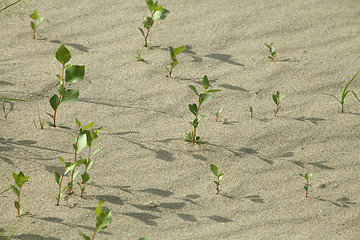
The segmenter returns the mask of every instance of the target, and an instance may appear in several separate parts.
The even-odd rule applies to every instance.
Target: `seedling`
[[[273,61],[275,61],[276,54],[274,45],[273,45],[274,43],[269,44],[271,45],[265,44],[267,48],[268,46],[271,55],[267,57]]]
[[[39,108],[38,110],[38,119],[39,125],[41,129],[44,129],[44,122],[45,124],[44,120],[44,118],[43,120],[40,116]],[[35,118],[34,121],[33,119],[35,128],[37,128],[35,121]]]
[[[217,189],[216,187],[217,192],[217,196],[219,194],[221,190],[220,189],[220,182],[222,179],[224,175],[224,171],[221,171],[219,174],[218,167],[216,165],[212,164],[211,163],[210,169],[211,167],[211,170],[216,177],[217,177],[217,181],[214,181],[215,185],[216,183]]]
[[[354,77],[347,83],[345,85],[340,99],[339,100],[336,96],[329,94],[324,93],[324,95],[326,95],[330,96],[334,98],[340,103],[341,107],[341,113],[345,112],[344,111],[344,107],[345,99],[348,94],[350,91],[348,90],[347,89],[352,81],[354,80],[359,73],[360,72],[356,73]],[[351,91],[354,95],[359,102],[360,102],[360,101],[355,92],[351,90]]]
[[[211,89],[213,90],[208,90],[210,84],[207,77],[206,74],[203,78],[202,83],[204,88],[204,92],[201,94],[198,93],[196,89],[193,85],[188,85],[191,90],[199,97],[199,102],[197,106],[194,102],[194,104],[189,104],[189,111],[195,115],[195,120],[194,118],[193,122],[188,122],[193,126],[194,130],[193,131],[188,133],[186,138],[185,139],[186,141],[198,144],[202,144],[203,143],[200,137],[196,136],[196,132],[199,122],[206,116],[210,114],[203,114],[199,115],[199,111],[201,106],[210,100],[211,100],[212,96],[210,93],[221,91],[222,90]]]
[[[276,94],[273,94],[272,96],[273,100],[276,105],[276,110],[274,110],[275,117],[276,117],[278,112],[280,109],[281,108],[280,103],[286,96],[287,95],[282,95],[284,96],[280,97],[280,94],[277,90]]]
[[[223,110],[224,109],[220,109],[218,112],[211,114],[216,116],[216,122],[218,122],[218,119],[219,115]]]
[[[309,195],[308,193],[310,185],[311,187],[310,180],[311,180],[313,175],[312,172],[307,172],[305,175],[301,174],[299,174],[299,176],[304,177],[306,180],[306,184],[305,182],[304,188],[306,191],[306,197],[307,199]]]
[[[99,202],[98,206],[95,211],[96,216],[97,215],[96,219],[97,219],[96,225],[96,229],[92,237],[93,238],[91,238],[79,231],[80,236],[85,240],[93,240],[95,237],[96,233],[104,229],[105,229],[111,224],[112,220],[111,210],[103,211],[102,213],[102,205],[103,203],[100,199]]]
[[[156,20],[161,20],[165,19],[170,12],[171,11],[169,11],[161,6],[158,5],[158,1],[154,2],[153,0],[145,0],[147,4],[147,6],[151,14],[151,16],[145,16],[143,22],[144,28],[146,31],[146,35],[142,28],[138,28],[144,38],[145,42],[145,47],[149,46],[148,45],[148,39],[150,30]]]
[[[176,58],[177,55],[186,49],[186,47],[184,46],[182,46],[175,48],[173,46],[169,46],[170,56],[171,57],[170,68],[166,68],[169,72],[169,78],[171,78],[172,72],[175,67],[178,63],[177,59]]]
[[[251,115],[251,120],[253,117],[254,109],[251,105],[249,108]]]
[[[55,171],[55,180],[59,186],[59,188],[58,195],[56,199],[57,199],[57,204],[55,205],[59,206],[59,202],[62,197],[63,192],[67,190],[68,188],[68,186],[63,189],[62,188],[62,183],[65,173],[65,169],[71,166],[71,162],[65,162],[65,161],[62,157],[58,157],[60,160],[62,164],[63,168],[62,174],[60,177],[60,173],[59,173]]]
[[[143,57],[142,59],[139,52],[138,56],[135,56],[137,62],[138,61],[144,61]]]
[[[79,93],[79,89],[67,89],[65,85],[78,82],[83,80],[85,71],[85,66],[79,65],[72,65],[70,64],[66,65],[66,63],[70,61],[71,57],[70,51],[62,44],[56,53],[56,58],[62,65],[62,75],[56,74],[60,82],[60,85],[58,89],[60,95],[54,94],[50,99],[50,104],[53,110],[54,110],[54,114],[46,113],[51,117],[54,122],[46,121],[51,126],[56,127],[56,115],[58,110],[59,104],[69,102],[74,102],[78,100]]]
[[[39,17],[39,16],[36,10],[34,10],[34,11],[31,15],[30,13],[30,18],[34,21],[31,21],[31,27],[34,32],[33,38],[35,39],[37,34],[37,29],[38,25],[45,19],[43,17]]]
[[[18,200],[14,202],[14,205],[17,210],[18,214],[17,216],[21,216],[22,212],[23,212],[23,208],[21,208],[20,199],[21,189],[24,183],[28,181],[29,180],[29,176],[24,176],[24,175],[20,170],[19,174],[13,173],[13,177],[15,181],[16,187],[15,185],[11,185],[11,189],[15,194],[18,198]]]

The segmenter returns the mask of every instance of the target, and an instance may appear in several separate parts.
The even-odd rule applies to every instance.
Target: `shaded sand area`
[[[165,20],[155,22],[150,37],[149,48],[143,48],[143,39],[138,29],[148,11],[145,1],[89,1],[26,0],[0,13],[0,96],[25,99],[25,102],[5,102],[6,116],[0,114],[0,189],[5,189],[13,183],[12,172],[22,171],[31,178],[22,188],[22,205],[27,213],[18,225],[13,239],[30,240],[80,239],[78,231],[91,235],[95,229],[95,209],[100,199],[106,209],[112,209],[113,223],[94,239],[138,239],[145,236],[150,240],[177,239],[360,239],[359,149],[360,105],[354,96],[349,94],[343,115],[336,100],[320,93],[340,95],[344,84],[360,70],[360,0],[283,1],[247,0],[203,1],[159,1],[171,13]],[[60,155],[70,162],[73,158],[73,142],[77,132],[75,117],[85,124],[93,121],[95,128],[104,128],[94,144],[105,148],[96,157],[89,174],[95,185],[87,187],[84,197],[80,197],[79,188],[75,185],[75,195],[65,198],[56,206],[57,185],[54,179],[54,171],[61,171]],[[62,68],[55,58],[55,53],[62,43],[72,52],[71,64],[86,65],[85,80],[72,86],[80,91],[79,102],[61,104],[57,119],[64,127],[39,129],[33,126],[39,112],[42,119],[50,120],[45,113],[50,111],[49,98],[57,92],[58,82],[56,76]],[[194,119],[187,106],[198,100],[188,85],[201,89],[201,80],[206,73],[213,88],[223,90],[213,94],[213,99],[201,108],[203,114],[223,110],[217,123],[214,116],[208,116],[199,124],[198,133],[205,141],[205,145],[194,145],[184,141],[184,137],[193,127],[188,123]],[[13,204],[16,196],[10,191],[0,196],[0,231],[18,219]],[[176,58],[179,62],[173,79],[169,79],[165,68],[170,61],[168,48],[171,44],[188,48]],[[37,39],[33,41],[29,15],[35,8],[45,19],[39,27]],[[221,194],[217,195],[210,164],[215,164],[226,173],[221,183]],[[277,118],[274,118],[272,96],[277,91],[286,95]],[[304,180],[299,173],[313,172],[309,198],[305,199]],[[273,42],[278,54],[275,63],[268,59],[268,50],[264,44]],[[349,89],[360,94],[360,75],[350,85]],[[133,58],[140,53],[146,62],[138,62]],[[250,119],[249,106],[255,107],[254,118]],[[1,8],[12,1],[1,1]]]

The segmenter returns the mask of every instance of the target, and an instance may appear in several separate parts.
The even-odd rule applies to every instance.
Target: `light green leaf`
[[[39,18],[38,14],[36,10],[35,9],[33,13],[29,15],[30,17],[31,18],[35,21]]]
[[[83,80],[85,71],[85,66],[81,65],[71,65],[70,67],[66,68],[65,75],[65,81],[68,83],[75,83],[80,81]]]
[[[19,196],[20,192],[19,194],[19,191],[16,186],[12,185],[10,187],[12,191],[17,195],[15,196]]]
[[[188,87],[192,90],[193,90],[194,93],[198,96],[199,96],[199,94],[196,89],[193,85],[188,85]]]
[[[68,96],[63,96],[62,100],[61,101],[61,102],[66,103],[74,102],[78,100],[79,94],[79,90],[77,89],[69,89],[67,90]]]
[[[212,97],[210,94],[200,94],[199,98],[200,102],[200,105],[204,104],[213,98]]]
[[[162,8],[164,9],[155,12],[153,16],[153,17],[154,22],[156,20],[162,20],[166,18],[170,12],[169,10]]]
[[[210,166],[211,170],[215,176],[218,176],[218,169],[216,165],[212,164]]]
[[[78,155],[87,145],[87,135],[85,134],[81,134],[78,139],[77,144],[77,146],[76,151]]]
[[[209,93],[218,92],[222,90],[212,89],[207,91],[205,92],[207,93]]]
[[[104,147],[99,147],[93,152],[92,157],[92,158],[98,154],[103,148]]]
[[[174,61],[170,63],[170,65],[173,69],[178,63],[179,62],[175,59],[172,60]]]
[[[55,55],[57,60],[63,65],[65,65],[71,58],[71,54],[69,50],[63,45],[61,45],[59,49],[57,51]]]
[[[80,128],[81,124],[79,120],[78,119],[77,117],[75,120],[76,125]]]
[[[99,201],[98,207],[95,209],[95,213],[98,217],[99,216],[101,215],[102,207],[103,202],[100,200]]]
[[[94,122],[92,122],[88,124],[83,127],[82,130],[83,131],[89,128],[93,127]]]
[[[185,46],[182,46],[178,47],[173,50],[174,54],[175,59],[177,55],[186,49],[186,47]]]
[[[111,210],[107,210],[109,211],[102,212],[100,216],[97,217],[96,229],[98,233],[101,230],[105,229],[110,225],[112,221]]]
[[[85,240],[91,240],[91,238],[84,234],[80,231],[79,230],[79,235]]]
[[[44,19],[43,17],[40,17],[40,18],[36,20],[38,26]]]

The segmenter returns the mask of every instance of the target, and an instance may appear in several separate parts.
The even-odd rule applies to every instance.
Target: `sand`
[[[358,0],[280,1],[249,0],[203,1],[159,1],[171,13],[165,20],[155,22],[150,34],[149,48],[144,48],[144,41],[138,29],[148,12],[145,1],[75,1],[23,1],[1,12],[0,96],[25,99],[25,102],[5,102],[6,112],[0,114],[0,190],[13,185],[12,172],[22,172],[31,179],[22,188],[22,205],[26,213],[16,227],[13,239],[30,240],[80,239],[79,230],[91,236],[95,229],[95,210],[99,200],[104,201],[104,208],[112,210],[113,221],[109,227],[98,234],[94,239],[138,239],[145,236],[150,240],[170,239],[360,239],[359,185],[360,175],[359,124],[360,104],[352,94],[347,97],[343,115],[338,101],[321,93],[340,95],[344,85],[360,70],[360,4]],[[60,155],[70,162],[73,158],[73,142],[77,132],[75,116],[84,124],[94,122],[94,127],[103,129],[94,145],[103,147],[89,172],[93,186],[88,186],[82,198],[76,185],[74,195],[64,197],[56,207],[57,184],[54,179],[54,171],[61,171]],[[39,129],[37,116],[50,121],[45,112],[51,112],[49,98],[57,92],[58,82],[56,75],[62,70],[54,54],[62,43],[72,52],[70,64],[86,65],[85,79],[72,87],[80,90],[79,102],[60,104],[57,120],[63,127]],[[208,116],[199,124],[198,132],[206,144],[196,145],[184,141],[185,135],[193,129],[189,123],[194,118],[187,107],[198,99],[187,85],[193,85],[200,91],[202,77],[207,74],[212,88],[223,90],[213,94],[213,99],[201,108],[201,113],[213,113],[223,108],[217,123],[214,116]],[[19,219],[13,206],[15,195],[10,191],[0,196],[0,231]],[[172,43],[175,47],[185,45],[187,50],[178,55],[178,65],[172,79],[166,77],[170,60],[168,48]],[[39,27],[37,39],[33,41],[29,15],[35,8],[45,19]],[[216,164],[225,174],[220,186],[222,191],[218,196],[209,164]],[[286,95],[276,119],[271,95],[277,91]],[[304,179],[298,175],[313,172],[309,198],[305,198]],[[273,42],[278,54],[275,63],[268,59],[269,52],[265,45]],[[360,75],[350,85],[349,90],[360,92]],[[250,119],[249,106],[255,107],[254,118]],[[139,52],[146,62],[134,60]],[[3,0],[0,8],[13,1]],[[0,238],[8,239],[9,231]]]

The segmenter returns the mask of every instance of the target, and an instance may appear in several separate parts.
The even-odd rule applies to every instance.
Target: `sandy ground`
[[[6,114],[1,113],[0,150],[0,189],[5,189],[13,183],[12,172],[22,171],[31,178],[22,188],[22,204],[27,214],[22,218],[12,239],[31,240],[80,239],[79,230],[89,235],[95,230],[95,209],[99,200],[104,201],[104,207],[112,210],[114,222],[95,239],[137,239],[145,235],[149,240],[170,239],[360,239],[360,200],[359,129],[360,105],[352,94],[346,99],[345,114],[340,114],[340,105],[332,98],[321,93],[340,95],[344,84],[360,70],[360,0],[284,1],[280,0],[160,1],[171,13],[164,21],[157,21],[151,31],[149,48],[143,48],[143,39],[138,30],[148,12],[145,1],[89,1],[26,0],[0,13],[0,75],[1,97],[24,98],[26,102],[5,102]],[[76,134],[75,116],[83,123],[94,122],[94,126],[103,129],[94,145],[104,147],[89,173],[96,185],[88,187],[83,198],[79,197],[79,189],[75,187],[75,195],[62,199],[59,207],[55,206],[57,190],[53,172],[61,170],[58,155],[69,161],[73,158],[72,143]],[[65,127],[38,129],[32,121],[38,117],[38,108],[42,119],[50,120],[45,112],[51,112],[49,98],[56,92],[61,65],[55,60],[55,53],[62,43],[73,53],[70,63],[86,65],[85,80],[72,86],[80,90],[79,102],[60,104],[57,120]],[[187,85],[191,84],[201,89],[201,80],[206,73],[213,88],[222,89],[200,110],[208,114],[223,109],[218,123],[212,115],[199,124],[198,133],[206,143],[200,146],[187,143],[183,139],[192,128],[188,122],[194,119],[187,106],[198,100]],[[13,204],[15,194],[8,192],[0,196],[0,231],[18,219]],[[173,79],[169,79],[165,68],[170,62],[168,47],[186,45],[188,49],[177,57],[179,62]],[[39,27],[37,40],[32,39],[29,14],[35,9],[46,19]],[[216,195],[214,179],[209,165],[213,163],[225,172],[220,195]],[[273,117],[272,93],[287,94],[277,118]],[[299,173],[314,172],[309,198],[305,199],[304,182]],[[278,54],[276,63],[267,59],[268,50],[263,43],[275,43]],[[360,75],[350,84],[350,89],[360,94]],[[137,62],[134,58],[139,52],[146,62]],[[255,108],[254,118],[250,120],[249,105]],[[13,1],[3,0],[1,7]],[[0,238],[6,239],[7,233]]]

